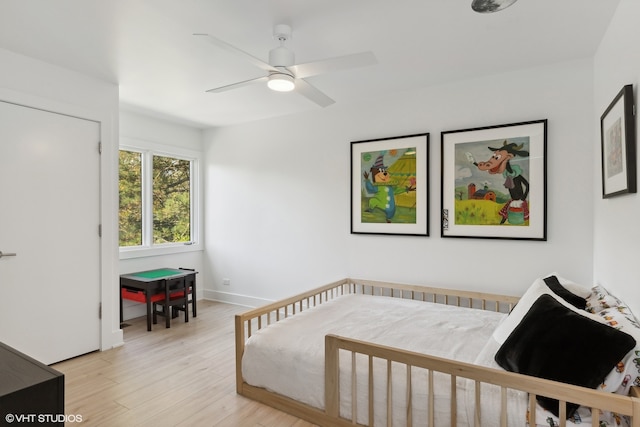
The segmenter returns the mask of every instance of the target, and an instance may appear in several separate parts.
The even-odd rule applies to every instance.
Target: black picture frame
[[[609,198],[624,194],[637,192],[636,157],[635,112],[633,94],[633,86],[629,84],[624,86],[609,105],[600,118],[601,140],[602,199]]]
[[[416,134],[351,142],[351,234],[369,234],[429,236],[429,133]]]
[[[441,237],[530,240],[547,241],[547,158],[546,154],[547,138],[547,119],[441,132]]]

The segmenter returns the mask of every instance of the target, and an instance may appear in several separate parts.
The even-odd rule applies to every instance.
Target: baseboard
[[[246,307],[253,308],[268,304],[274,302],[274,300],[260,298],[215,290],[208,290],[204,289],[204,299],[222,302]]]
[[[101,346],[100,351],[104,351],[109,350],[113,348],[119,347],[124,345],[124,335],[122,329],[118,329],[111,332],[111,340],[107,343],[103,342]]]

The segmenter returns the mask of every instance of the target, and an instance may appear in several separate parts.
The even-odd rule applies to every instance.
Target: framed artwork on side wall
[[[351,234],[379,234],[425,236],[429,236],[428,223],[429,177],[428,168],[429,133],[411,135],[351,142]]]
[[[546,240],[546,155],[547,119],[534,121],[442,132],[441,137],[441,237],[456,237],[502,239]]]
[[[625,85],[616,96],[601,117],[602,190],[602,197],[607,198],[626,193],[636,193],[636,152],[635,129],[635,116],[632,85]]]

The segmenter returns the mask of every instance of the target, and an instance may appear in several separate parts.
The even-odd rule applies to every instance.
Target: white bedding
[[[324,408],[324,337],[329,333],[470,363],[474,362],[488,351],[487,344],[492,332],[506,314],[396,298],[362,295],[345,295],[308,310],[256,332],[247,341],[243,358],[243,377],[248,384],[268,389],[318,408]],[[398,367],[393,369],[394,381],[393,395],[394,407],[393,413],[394,425],[407,425],[404,410],[406,372]],[[436,425],[449,425],[449,405],[446,401],[450,388],[448,376],[436,375]],[[415,422],[426,419],[426,372],[413,373],[413,418]],[[468,415],[463,407],[473,394],[466,381],[459,379],[458,402],[458,426],[473,425],[471,410]],[[358,364],[358,422],[367,423],[367,404],[359,400],[367,398],[366,362]],[[383,402],[386,395],[386,381],[376,377],[374,394],[376,405],[375,426],[386,425],[386,408]],[[342,415],[350,419],[351,379],[341,376]],[[518,414],[519,422],[512,425],[523,425],[524,411]],[[341,357],[341,363],[349,367],[350,361],[346,357]]]

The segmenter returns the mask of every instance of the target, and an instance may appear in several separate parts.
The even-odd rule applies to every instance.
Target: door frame
[[[100,168],[100,220],[101,228],[100,251],[100,278],[99,282],[101,307],[100,332],[100,350],[104,351],[124,344],[123,333],[119,323],[118,252],[118,124],[117,111],[113,112],[102,111],[91,107],[74,105],[26,93],[0,88],[0,100],[4,102],[92,121],[97,122],[99,127],[101,145]]]

